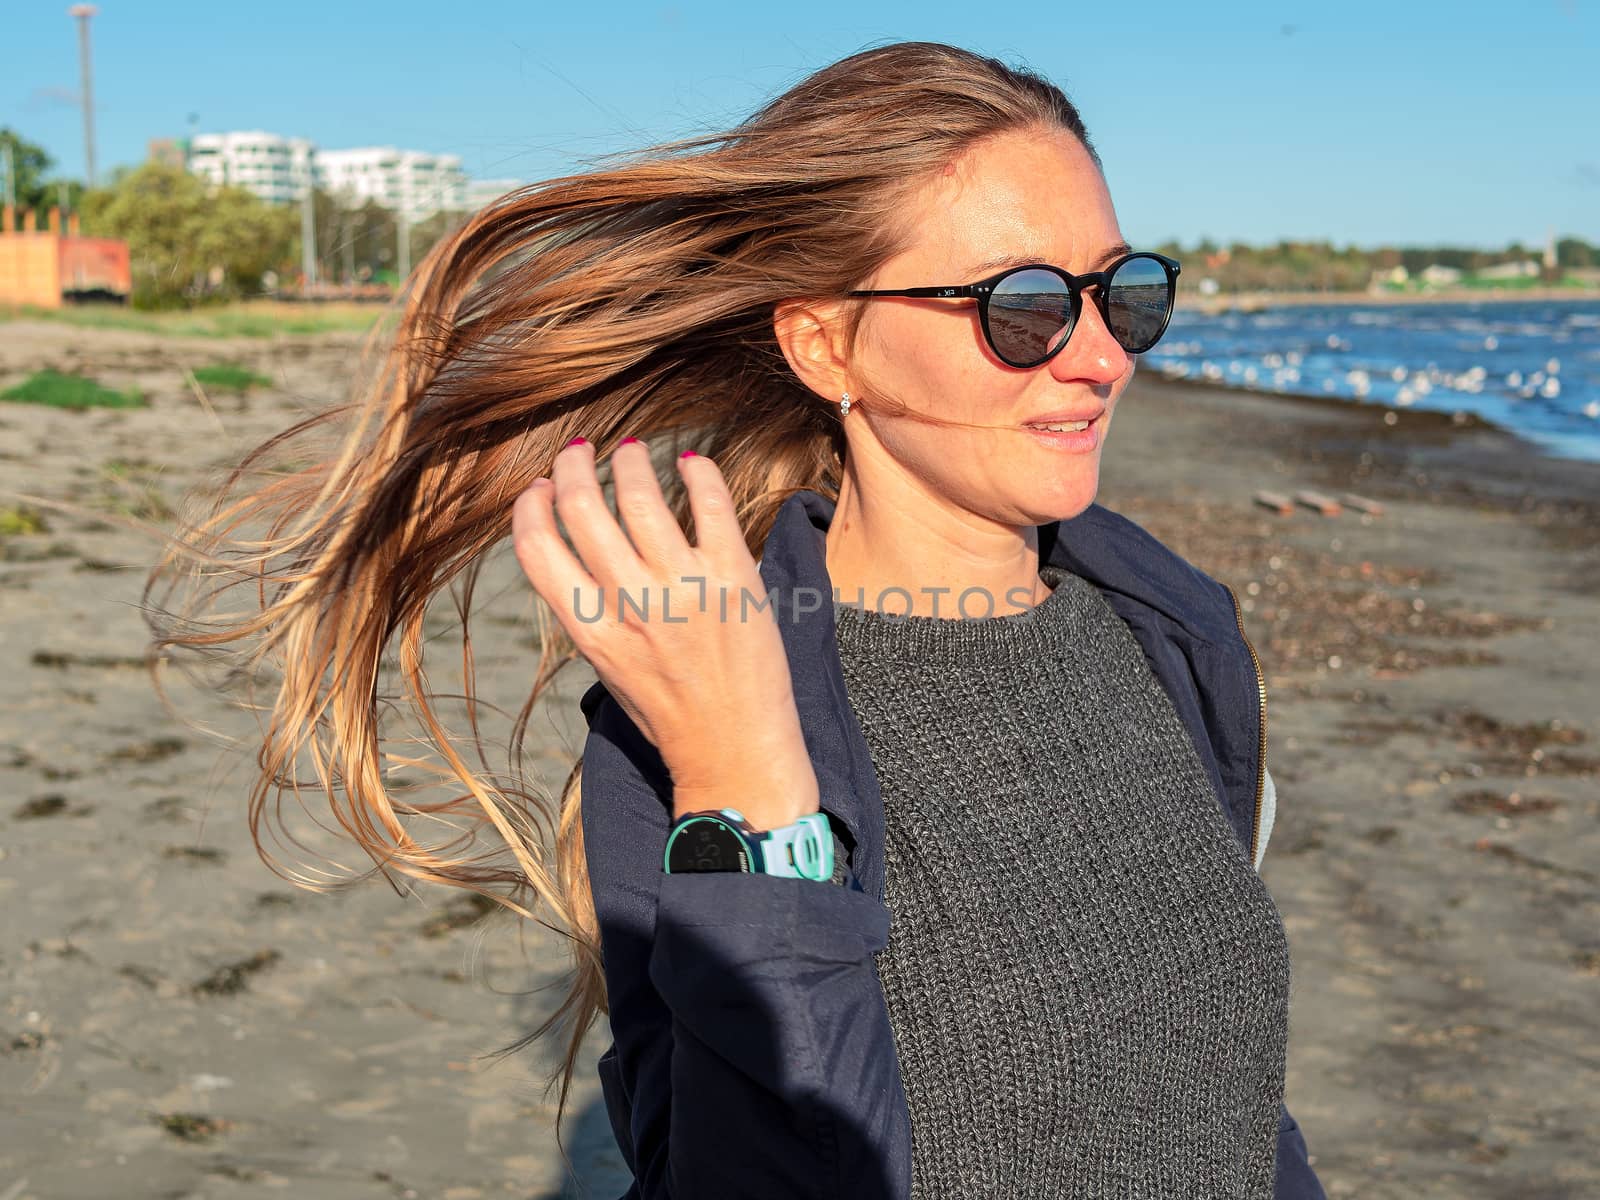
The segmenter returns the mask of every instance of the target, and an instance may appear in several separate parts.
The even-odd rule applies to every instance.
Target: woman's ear
[[[775,336],[792,370],[805,386],[831,404],[836,403],[842,393],[849,389],[842,306],[835,302],[821,301],[783,301],[776,306],[774,317]]]

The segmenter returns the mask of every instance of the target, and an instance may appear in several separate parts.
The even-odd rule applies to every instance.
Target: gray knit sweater
[[[871,751],[886,814],[886,901],[891,913],[890,941],[878,960],[911,1117],[914,1198],[1271,1198],[1287,1029],[1289,957],[1280,915],[1223,816],[1185,727],[1129,630],[1092,585],[1066,571],[1045,567],[1052,595],[1031,610],[1000,617],[895,617],[836,602],[837,636],[848,694]]]

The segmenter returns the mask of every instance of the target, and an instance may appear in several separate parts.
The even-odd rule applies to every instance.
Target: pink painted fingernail
[[[680,458],[685,458],[693,456],[696,456],[697,452],[692,449],[687,449],[680,454]]]
[[[565,445],[569,446],[587,444],[587,440],[581,436],[575,436]]]
[[[633,436],[629,436],[622,439],[619,445],[640,442],[639,438]]]

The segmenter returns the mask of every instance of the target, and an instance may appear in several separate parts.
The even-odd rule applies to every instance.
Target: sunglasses
[[[1063,350],[1081,314],[1084,292],[1093,286],[1095,303],[1115,340],[1129,353],[1142,353],[1155,345],[1165,331],[1173,311],[1180,263],[1154,252],[1137,252],[1121,257],[1100,271],[1074,275],[1048,264],[1031,264],[1014,267],[972,284],[888,290],[855,290],[846,294],[861,297],[976,298],[982,331],[993,353],[1009,366],[1021,368],[1039,366]]]

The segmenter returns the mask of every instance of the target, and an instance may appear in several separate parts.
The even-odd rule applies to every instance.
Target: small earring
[[[846,392],[842,394],[839,404],[841,419],[847,416],[852,401],[850,393]]]

